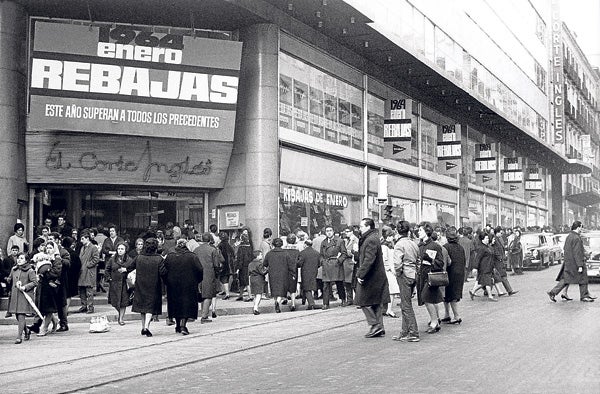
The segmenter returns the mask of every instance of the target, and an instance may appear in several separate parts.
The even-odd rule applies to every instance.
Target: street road
[[[400,319],[386,318],[386,337],[366,339],[367,326],[361,311],[353,307],[314,311],[300,310],[292,313],[284,306],[281,314],[269,313],[218,317],[213,323],[201,325],[197,321],[189,325],[191,336],[180,336],[162,321],[151,326],[154,338],[140,336],[140,321],[130,322],[124,327],[113,324],[109,334],[88,334],[86,324],[74,324],[68,333],[50,335],[14,345],[16,326],[0,326],[0,386],[3,393],[49,392],[126,393],[205,392],[241,393],[252,392],[306,392],[320,390],[331,392],[386,392],[429,393],[433,392],[538,393],[600,393],[600,302],[583,303],[578,300],[578,288],[571,288],[570,295],[575,301],[551,303],[545,292],[553,286],[559,267],[555,266],[540,272],[528,271],[522,276],[508,276],[518,294],[493,303],[480,296],[472,302],[468,296],[459,303],[464,321],[461,325],[443,326],[441,332],[431,335],[424,332],[429,318],[423,306],[416,309],[421,335],[420,343],[403,343],[392,341],[391,337],[399,332]],[[600,295],[600,284],[590,284],[591,293]]]

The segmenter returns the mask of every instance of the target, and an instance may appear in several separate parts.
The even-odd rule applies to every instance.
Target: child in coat
[[[263,256],[261,250],[256,250],[252,253],[254,258],[250,263],[248,267],[249,278],[250,282],[250,290],[254,297],[254,304],[253,311],[254,315],[259,315],[260,313],[258,309],[262,296],[264,288],[266,282],[265,277],[268,269],[263,266]]]
[[[35,271],[29,263],[24,253],[20,253],[17,257],[17,265],[12,268],[10,275],[8,279],[11,286],[11,295],[9,303],[8,311],[16,316],[18,323],[18,335],[15,344],[21,344],[23,333],[25,333],[25,340],[29,340],[30,336],[30,332],[26,327],[26,323],[25,318],[26,314],[30,314],[34,313],[34,309],[27,300],[24,293],[28,294],[32,300],[34,288],[38,285],[38,279]]]

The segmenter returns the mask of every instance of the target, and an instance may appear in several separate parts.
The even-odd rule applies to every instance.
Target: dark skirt
[[[445,287],[445,291],[444,302],[457,302],[461,300],[463,291],[465,271],[465,267],[464,264],[454,263],[447,268],[449,279],[449,284]]]
[[[110,305],[117,309],[124,308],[129,306],[129,302],[130,295],[127,288],[126,281],[126,275],[118,275],[122,278],[115,279],[114,277],[110,282],[109,289],[109,301]]]
[[[264,287],[266,282],[264,276],[257,275],[255,276],[251,276],[249,277],[250,287],[252,295],[263,294],[264,292]]]
[[[428,284],[428,274],[431,270],[431,266],[429,265],[422,264],[417,279],[417,287],[418,305],[421,306],[426,303],[433,304],[441,303],[443,299],[441,291],[439,287],[430,287]]]
[[[238,280],[240,288],[244,287],[249,285],[249,271],[248,266],[249,268],[249,263],[243,263],[239,269]]]
[[[50,281],[44,278],[40,282],[39,286],[36,290],[36,299],[39,310],[44,315],[57,312],[56,297],[56,292],[58,291],[58,287],[54,287],[50,285]]]

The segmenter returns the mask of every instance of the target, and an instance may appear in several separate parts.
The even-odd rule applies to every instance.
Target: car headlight
[[[539,254],[539,251],[537,250],[533,250],[532,254],[533,256],[533,258],[538,258]]]

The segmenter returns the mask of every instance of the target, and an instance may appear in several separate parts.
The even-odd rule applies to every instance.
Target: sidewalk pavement
[[[94,309],[94,313],[90,314],[77,312],[81,305],[79,298],[76,297],[71,299],[68,317],[69,324],[74,323],[89,323],[92,316],[106,316],[112,322],[116,322],[118,318],[117,312],[108,302],[106,293],[100,293],[95,296]],[[235,301],[239,293],[231,293],[229,300],[223,300],[221,295],[217,297],[216,308],[217,316],[240,315],[249,314],[253,314],[253,302]],[[0,325],[16,325],[17,321],[14,316],[7,318],[5,316],[7,304],[7,298],[2,298],[0,304]],[[259,312],[264,313],[274,313],[274,298],[266,299],[263,296],[259,308]],[[125,317],[125,321],[141,320],[141,315],[131,311],[131,307],[127,307]],[[163,299],[162,313],[158,319],[167,319],[167,305],[166,296]],[[297,298],[296,303],[297,310],[305,310],[308,305],[302,305],[302,300]],[[288,311],[292,301],[288,301],[288,305],[281,305],[282,312]],[[334,308],[340,305],[340,300],[335,301],[330,301],[330,307]],[[321,306],[321,300],[317,300],[316,305]],[[28,318],[28,322],[32,319]]]

